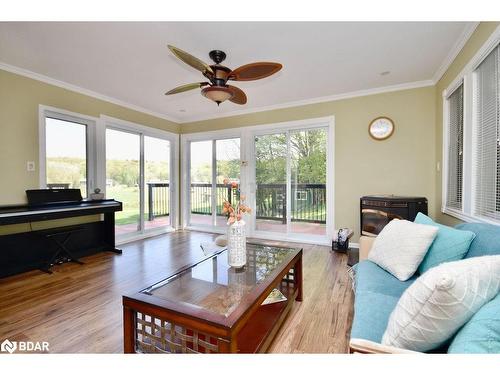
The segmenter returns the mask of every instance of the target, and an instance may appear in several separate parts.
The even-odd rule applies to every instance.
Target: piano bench
[[[57,262],[58,259],[65,257],[68,262],[73,262],[78,264],[83,265],[84,263],[80,261],[77,257],[73,255],[71,251],[67,248],[67,244],[73,234],[79,232],[84,231],[86,227],[80,226],[66,226],[66,227],[50,229],[42,232],[40,234],[50,241],[55,244],[57,249],[48,261],[41,268],[42,271],[50,274],[53,272],[49,269]]]

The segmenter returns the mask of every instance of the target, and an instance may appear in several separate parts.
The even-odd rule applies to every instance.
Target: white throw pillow
[[[476,257],[442,264],[427,271],[421,276],[404,292],[390,316],[388,325],[382,339],[382,344],[418,351],[427,351],[437,348],[454,335],[459,328],[464,324],[486,303],[497,295],[500,289],[500,255]]]
[[[405,220],[395,219],[388,223],[376,238],[370,251],[368,259],[375,263],[402,281],[408,280],[416,271],[426,254],[429,248],[437,234],[438,228],[434,226],[418,224]]]

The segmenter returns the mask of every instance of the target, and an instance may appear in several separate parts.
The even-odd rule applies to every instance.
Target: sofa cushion
[[[435,226],[439,229],[437,235],[424,258],[417,271],[422,274],[431,268],[445,262],[453,261],[462,259],[468,251],[471,243],[475,237],[475,233],[471,231],[457,229],[446,226],[435,222],[430,218],[422,213],[418,213],[414,222],[416,223]]]
[[[374,241],[372,248],[369,254],[368,259],[372,261],[402,281],[408,280],[416,271],[423,259],[437,234],[438,229],[434,226],[419,224],[404,220],[392,219],[383,229]]]
[[[351,338],[364,339],[380,343],[388,322],[389,317],[392,311],[397,304],[399,298],[378,293],[364,291],[355,294],[354,313],[351,332]]]
[[[406,281],[400,281],[388,272],[383,269],[376,264],[369,260],[365,260],[358,263],[355,267],[355,287],[356,293],[365,291],[387,295],[399,298],[408,287],[416,280],[417,276],[412,277]]]
[[[458,332],[451,343],[448,349],[448,353],[458,354],[463,353],[490,354],[496,354],[500,353],[500,293],[495,298],[483,306]]]
[[[416,280],[403,294],[391,315],[385,332],[382,339],[382,344],[395,346],[416,351],[427,351],[440,347],[449,339],[485,304],[496,297],[500,289],[500,256],[485,256],[444,263],[431,269]]]
[[[366,260],[359,263],[355,266],[355,292],[354,315],[351,332],[351,337],[369,340],[380,343],[390,315],[397,303],[401,294],[415,281],[415,277],[405,282],[400,281],[390,274],[372,262]]]
[[[500,255],[500,226],[482,223],[464,223],[456,226],[455,228],[462,230],[468,230],[473,232],[477,235],[470,245],[469,250],[465,257],[468,258],[486,255]]]

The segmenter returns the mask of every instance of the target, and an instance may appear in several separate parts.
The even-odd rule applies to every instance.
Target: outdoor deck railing
[[[291,184],[291,221],[297,222],[326,223],[326,184]],[[257,184],[256,194],[257,210],[256,215],[256,219],[274,220],[287,223],[286,196],[286,184]]]
[[[154,183],[148,182],[148,220],[151,221],[156,217],[164,216],[168,216],[170,212],[170,196],[169,183]]]
[[[297,222],[326,223],[326,184],[292,184],[291,189],[291,221]],[[257,184],[256,195],[257,200],[256,217],[259,219],[280,221],[286,223],[287,219],[286,202],[286,184]],[[169,215],[169,183],[148,183],[148,220],[152,220],[156,217]],[[212,195],[212,183],[191,183],[191,214],[211,215]],[[222,209],[223,200],[235,201],[234,191],[225,184],[216,184],[216,212],[218,216],[224,216]]]

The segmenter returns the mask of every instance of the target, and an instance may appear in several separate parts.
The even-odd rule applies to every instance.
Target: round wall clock
[[[384,140],[388,138],[393,134],[394,130],[394,122],[390,118],[386,117],[378,117],[371,122],[369,126],[369,133],[372,138],[376,140]]]

